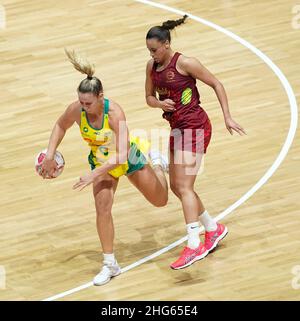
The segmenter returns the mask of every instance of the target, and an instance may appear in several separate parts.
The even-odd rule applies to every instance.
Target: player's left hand
[[[243,134],[246,135],[246,133],[244,129],[237,123],[231,118],[227,118],[225,119],[225,123],[227,130],[231,133],[229,134],[233,135],[233,130],[237,132],[238,134],[242,136]]]
[[[84,189],[86,187],[94,182],[95,178],[94,172],[90,172],[90,173],[84,176],[80,177],[79,181],[73,185],[73,189],[76,190],[74,189],[80,188],[80,191]]]

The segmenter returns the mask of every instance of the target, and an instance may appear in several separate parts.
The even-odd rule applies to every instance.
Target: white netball
[[[64,168],[65,164],[64,158],[62,154],[58,151],[56,151],[55,156],[54,158],[57,164],[58,169],[54,174],[54,178],[58,177],[62,172]],[[36,172],[40,175],[41,167],[44,160],[46,156],[47,150],[48,149],[44,149],[36,156],[35,161],[35,168]]]

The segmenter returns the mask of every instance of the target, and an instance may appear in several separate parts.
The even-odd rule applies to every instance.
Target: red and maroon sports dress
[[[172,99],[175,103],[176,112],[163,112],[163,118],[169,121],[171,129],[170,142],[170,148],[172,151],[175,149],[200,153],[206,153],[206,150],[211,138],[211,134],[212,130],[210,121],[207,114],[201,106],[200,108],[200,96],[196,85],[196,81],[193,77],[180,74],[175,67],[178,59],[181,54],[176,52],[167,67],[161,71],[156,71],[158,64],[154,63],[151,73],[151,77],[155,90],[159,95],[159,100]]]

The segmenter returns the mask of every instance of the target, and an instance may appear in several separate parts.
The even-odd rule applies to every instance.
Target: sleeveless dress
[[[180,74],[176,68],[176,64],[181,54],[176,52],[167,67],[161,71],[157,71],[158,64],[154,62],[151,73],[151,77],[155,90],[159,96],[159,100],[172,99],[175,103],[175,107],[176,111],[172,112],[164,112],[162,116],[170,123],[171,130],[170,139],[170,148],[172,152],[174,149],[201,153],[206,153],[211,137],[212,130],[210,121],[207,114],[200,105],[200,96],[196,85],[196,81],[193,77]]]
[[[82,107],[81,113],[80,130],[82,138],[88,143],[91,149],[88,160],[92,170],[106,162],[116,151],[115,139],[113,130],[109,127],[109,118],[108,114],[109,110],[109,100],[104,98],[104,106],[102,122],[102,128],[94,128],[89,122],[85,111]],[[148,147],[147,142],[139,139],[138,137],[130,137],[130,147],[128,159],[125,163],[120,165],[108,172],[113,177],[117,178],[123,175],[129,175],[142,168],[143,168],[147,161],[142,151],[146,152]]]

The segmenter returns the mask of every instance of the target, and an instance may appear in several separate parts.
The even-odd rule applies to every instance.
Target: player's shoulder
[[[194,57],[189,57],[185,55],[181,54],[178,59],[177,62],[179,66],[180,67],[184,69],[185,69],[191,65],[194,65],[192,64],[196,63],[200,61],[196,58]]]
[[[79,101],[78,100],[73,102],[67,107],[67,108],[65,112],[66,114],[71,116],[72,114],[75,118],[78,114],[80,114],[82,107]]]
[[[75,101],[69,104],[70,105],[66,108],[71,111],[76,111],[81,110],[81,106],[82,107],[80,102],[78,101],[79,100]]]
[[[109,115],[113,117],[114,118],[120,119],[121,118],[125,118],[125,115],[123,110],[121,106],[115,101],[107,98],[109,101]]]
[[[152,57],[147,63],[147,70],[151,70],[153,68],[154,60]]]

